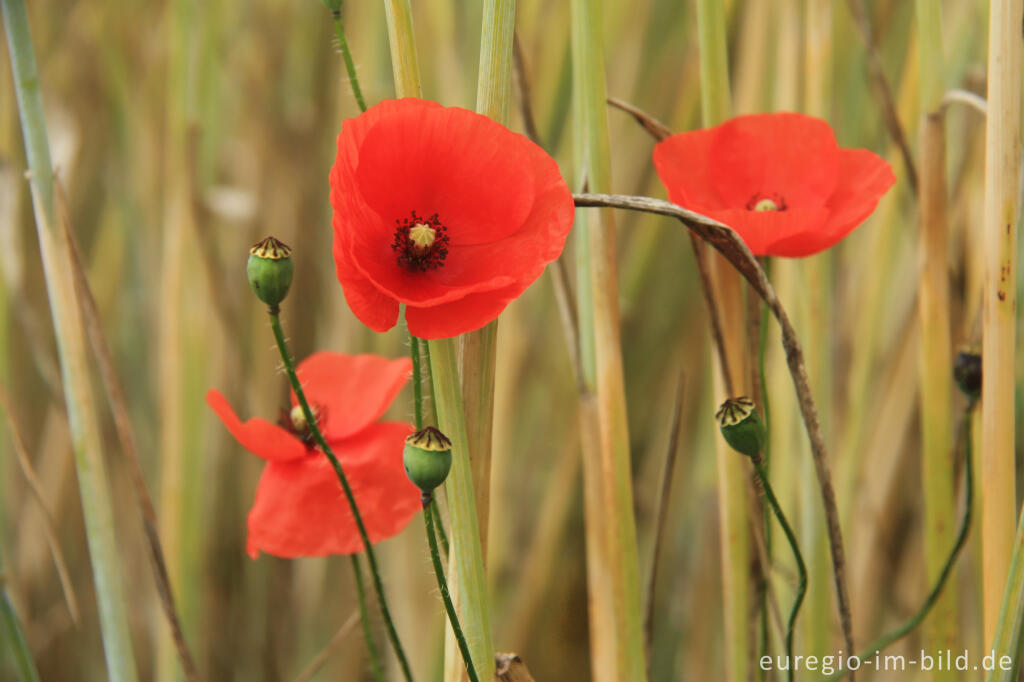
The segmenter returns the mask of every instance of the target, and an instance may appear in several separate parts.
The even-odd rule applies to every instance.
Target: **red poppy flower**
[[[572,223],[574,203],[555,161],[534,143],[485,117],[460,108],[446,108],[429,101],[408,98],[381,102],[356,118],[345,121],[337,142],[337,158],[330,175],[336,269],[350,309],[369,327],[380,333],[394,327],[402,303],[410,331],[421,338],[442,338],[477,329],[494,319],[540,275],[546,265],[560,255]]]
[[[410,376],[411,362],[408,358],[392,361],[373,355],[352,356],[323,352],[312,355],[299,365],[297,373],[324,436],[338,458],[352,488],[372,544],[399,533],[421,507],[419,490],[405,476],[402,460],[405,437],[413,431],[409,424],[376,421],[388,408]],[[364,548],[343,490],[328,459],[314,446],[292,393],[293,412],[283,415],[279,425],[257,418],[241,422],[221,392],[210,390],[205,399],[241,446],[267,461],[248,518],[247,552],[255,559],[261,551],[285,558],[357,553]]]
[[[822,120],[795,113],[777,113],[736,117],[717,127],[673,135],[655,145],[653,160],[671,201],[732,226],[754,254],[796,257],[808,256],[833,246],[868,217],[883,194],[896,182],[890,164],[868,150],[840,148],[829,125]]]

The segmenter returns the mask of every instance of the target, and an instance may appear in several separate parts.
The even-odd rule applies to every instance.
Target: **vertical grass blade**
[[[1013,682],[1017,680],[1024,654],[1024,511],[1022,511],[1018,525],[1015,550],[1013,556],[992,648],[995,655],[994,661],[997,667],[986,677],[986,682]],[[1010,656],[1012,663],[1007,670],[1001,670],[1004,656]]]
[[[17,674],[21,682],[39,682],[39,677],[37,669],[23,631],[19,617],[12,604],[6,587],[0,584],[0,659],[8,661],[10,666]],[[0,664],[0,673],[4,672],[7,662]],[[0,571],[2,571],[2,563],[0,563]]]
[[[718,477],[720,528],[727,678],[735,680],[747,679],[750,666],[752,641],[750,622],[752,605],[751,582],[749,572],[751,557],[749,526],[749,506],[746,493],[746,481],[740,457],[720,437],[715,440]],[[697,0],[701,84],[702,121],[705,128],[718,124],[731,117],[731,99],[724,12],[724,4],[715,0]],[[709,253],[714,299],[718,303],[725,351],[724,363],[733,379],[732,394],[743,395],[748,392],[750,374],[746,354],[743,285],[740,277],[718,253]],[[716,377],[716,392],[729,392],[721,377]]]
[[[32,175],[31,183],[39,242],[61,368],[64,395],[71,431],[74,454],[109,678],[113,682],[135,682],[137,674],[126,614],[111,502],[102,454],[99,423],[88,370],[89,362],[80,310],[75,299],[70,253],[66,237],[57,226],[53,174],[34,52],[23,0],[3,0],[1,7],[10,54],[27,157]]]
[[[601,533],[599,558],[588,549],[588,571],[607,571],[602,580],[611,593],[595,600],[591,627],[612,635],[615,670],[594,670],[595,679],[646,680],[641,597],[623,370],[622,366],[615,250],[615,226],[610,211],[586,210],[577,225],[584,230],[577,233],[577,244],[586,244],[580,263],[580,281],[588,283],[579,290],[580,326],[584,356],[584,378],[587,389],[596,396],[596,419],[584,423],[584,428],[598,426],[598,436],[582,439],[598,447],[584,452],[584,466],[593,489],[589,491],[586,509],[589,541],[592,525]],[[579,127],[577,159],[583,162],[590,191],[611,192],[611,180],[603,47],[604,17],[602,0],[575,0],[571,3],[575,101]],[[590,566],[593,557],[601,563]]]
[[[944,114],[938,111],[944,91],[944,62],[941,29],[941,4],[925,0],[917,0],[915,7],[918,27],[918,52],[921,72],[920,95],[923,117],[919,134],[918,178],[919,250],[921,261],[918,307],[920,329],[920,424],[922,444],[922,482],[924,502],[924,544],[926,577],[929,584],[934,583],[945,565],[955,526],[952,393],[951,346],[949,312],[947,207]],[[938,651],[954,649],[958,622],[955,583],[950,581],[937,601],[927,621],[925,636],[930,649]],[[935,674],[938,680],[957,680],[959,672],[946,670]]]
[[[994,638],[1013,545],[1015,509],[1015,348],[1017,280],[1017,221],[1020,209],[1018,192],[1021,132],[1022,46],[1020,31],[1023,1],[1008,0],[990,4],[988,68],[988,109],[986,133],[984,247],[983,336],[982,444],[981,459],[984,642],[990,643]]]

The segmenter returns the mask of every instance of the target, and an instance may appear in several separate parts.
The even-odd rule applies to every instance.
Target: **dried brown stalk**
[[[838,513],[825,444],[807,375],[802,347],[791,323],[763,269],[740,237],[730,227],[666,201],[646,197],[602,194],[574,194],[576,207],[604,207],[640,211],[677,218],[691,231],[718,251],[746,280],[768,306],[781,328],[783,346],[809,440],[825,512],[833,565],[834,580],[843,631],[849,639],[852,635],[852,622],[850,604],[846,582],[846,562]]]
[[[495,679],[504,682],[536,682],[519,656],[513,653],[495,653],[496,672]]]

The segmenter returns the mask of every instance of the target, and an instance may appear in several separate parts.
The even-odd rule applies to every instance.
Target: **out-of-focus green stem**
[[[412,682],[412,673],[391,616],[374,551],[349,482],[339,461],[320,430],[317,420],[310,407],[296,372],[294,360],[291,356],[280,320],[279,309],[275,306],[268,310],[272,329],[285,370],[304,417],[317,445],[330,462],[341,485],[357,526],[367,557],[374,586],[382,614],[389,637],[407,682]]]
[[[422,90],[414,32],[410,0],[385,0],[385,8],[396,93],[397,97],[422,97]]]
[[[628,428],[620,338],[617,277],[615,263],[615,225],[610,211],[584,210],[576,225],[584,229],[577,232],[580,332],[585,392],[582,429],[597,431],[583,434],[586,519],[588,547],[588,580],[591,592],[592,669],[597,681],[609,679],[642,682],[647,679],[643,629],[643,615],[633,497]],[[591,192],[609,192],[611,187],[604,46],[604,15],[601,0],[573,0],[571,4],[574,93],[578,128],[576,160]]]
[[[992,649],[995,654],[997,667],[986,677],[986,682],[1013,682],[1017,680],[1024,654],[1024,509],[1022,509],[1017,528],[1016,543],[1008,579],[1005,588],[1003,600]],[[1012,662],[1008,670],[1002,670],[1000,664],[1004,656],[1009,656]]]
[[[339,1],[338,7],[331,9],[335,33],[341,51],[348,75],[351,89],[354,97],[361,111],[364,112],[368,109],[360,87],[354,63],[348,45],[345,33],[341,5]]]
[[[747,680],[753,645],[749,620],[752,609],[752,588],[749,572],[751,553],[748,528],[749,520],[745,475],[740,461],[721,438],[716,441],[718,472],[719,508],[722,521],[720,531],[723,580],[723,599],[727,677],[737,680]],[[697,8],[701,83],[702,122],[706,128],[728,120],[732,113],[725,21],[725,5],[717,0],[698,0]],[[747,394],[747,365],[742,280],[717,254],[709,254],[713,299],[718,304],[724,343],[717,351],[726,354],[721,360],[736,384],[724,391],[739,394]]]
[[[39,682],[38,672],[23,631],[19,617],[12,604],[7,590],[0,577],[0,652],[10,652],[10,658],[13,662],[13,667],[22,682]],[[2,562],[0,562],[0,576],[2,575]]]
[[[484,569],[465,418],[463,407],[455,339],[428,340],[431,351],[431,369],[439,427],[452,441],[452,469],[446,484],[452,544],[449,561],[456,573],[455,600],[460,606],[461,620],[467,639],[472,660],[477,662],[481,679],[489,680],[494,676],[493,649],[490,625],[487,585]]]
[[[99,422],[91,386],[84,328],[74,289],[70,251],[66,236],[57,223],[53,174],[37,69],[24,0],[4,0],[0,3],[9,50],[27,156],[32,177],[31,183],[39,242],[61,368],[66,410],[69,418],[73,449],[96,595],[108,675],[111,682],[136,682],[137,674],[126,613],[111,499],[103,461]]]
[[[379,682],[384,682],[384,675],[380,659],[373,638],[366,602],[366,595],[358,554],[351,554],[350,558],[357,591],[357,595],[363,634],[371,666],[375,679]]]

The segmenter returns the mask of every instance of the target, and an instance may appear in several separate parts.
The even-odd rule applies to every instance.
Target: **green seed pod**
[[[723,437],[734,450],[751,457],[756,457],[762,450],[767,437],[766,428],[754,406],[754,402],[745,396],[726,400],[720,407],[716,414]]]
[[[982,387],[982,362],[981,355],[974,350],[964,349],[957,353],[954,363],[953,376],[961,391],[970,399],[977,399],[980,395]]]
[[[427,427],[406,438],[403,457],[405,470],[409,478],[426,496],[445,481],[451,468],[451,441],[435,427]]]
[[[251,287],[259,299],[271,307],[276,306],[282,302],[286,296],[293,278],[294,266],[290,256],[291,248],[271,235],[255,244],[251,249],[247,264],[247,275]]]

